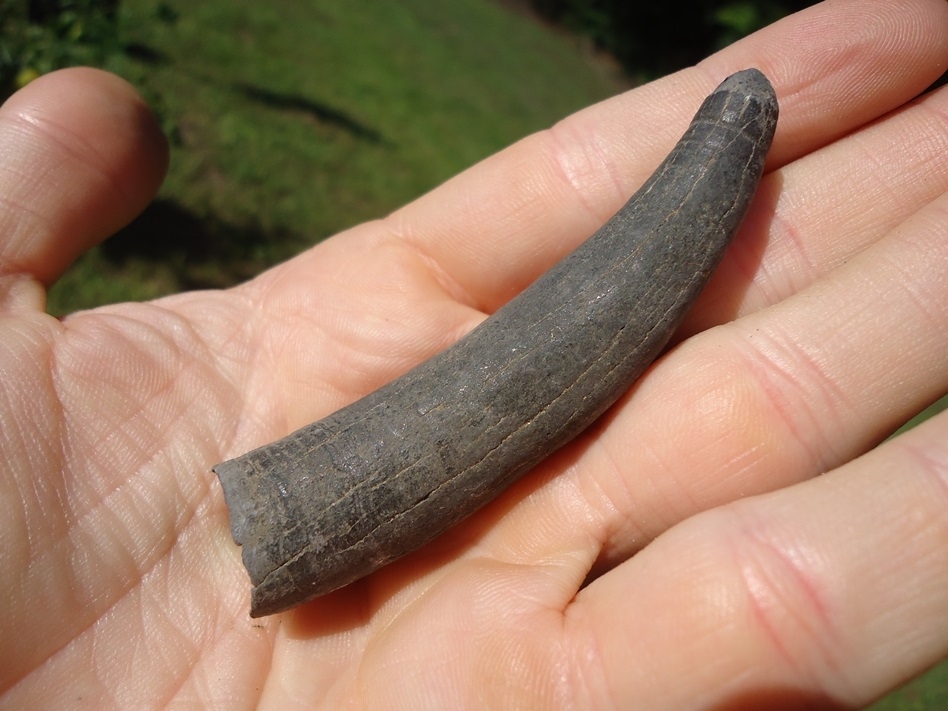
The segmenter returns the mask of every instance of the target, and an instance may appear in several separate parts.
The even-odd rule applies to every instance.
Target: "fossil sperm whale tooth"
[[[253,584],[250,615],[256,617],[281,611],[345,585],[414,550],[477,510],[552,452],[579,434],[621,396],[661,351],[708,280],[747,211],[758,184],[777,122],[777,100],[763,73],[751,68],[730,76],[705,100],[678,144],[650,178],[600,230],[456,344],[360,400],[280,440],[213,467],[223,487],[233,534]]]

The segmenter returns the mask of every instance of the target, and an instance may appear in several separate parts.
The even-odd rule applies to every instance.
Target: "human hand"
[[[793,708],[809,703],[863,704],[948,654],[948,412],[860,457],[898,424],[948,389],[948,152],[944,151],[948,90],[907,105],[948,63],[948,6],[934,0],[824,4],[779,23],[685,71],[597,105],[496,155],[384,220],[351,229],[241,287],[97,309],[58,321],[43,313],[43,291],[79,253],[129,220],[153,195],[164,169],[164,146],[138,99],[118,79],[90,70],[60,71],[28,86],[0,109],[0,503],[0,565],[5,614],[0,622],[0,702],[9,707],[204,705],[214,708],[357,705],[369,708],[560,707],[679,709]],[[782,113],[767,175],[745,226],[671,351],[593,428],[468,521],[406,559],[290,613],[258,620],[247,617],[249,585],[211,466],[333,411],[449,345],[595,230],[643,181],[681,133],[701,99],[728,73],[750,66],[760,67],[776,85]]]

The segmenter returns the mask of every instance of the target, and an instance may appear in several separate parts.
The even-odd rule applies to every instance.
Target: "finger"
[[[679,339],[726,320],[771,305],[805,288],[884,236],[904,220],[948,190],[948,160],[944,160],[948,138],[948,89],[942,89],[827,147],[789,164],[766,177],[743,228],[678,335]]]
[[[948,285],[948,241],[944,239],[948,193],[822,281],[772,307],[694,337],[665,356],[596,430],[559,456],[545,472],[568,466],[567,474],[543,485],[544,475],[528,478],[512,498],[524,501],[489,538],[498,556],[523,555],[517,561],[528,562],[585,551],[603,570],[624,559],[672,525],[695,513],[746,495],[777,489],[826,471],[865,451],[920,409],[948,391]]]
[[[330,240],[252,284],[251,298],[283,316],[267,321],[274,352],[282,357],[263,373],[323,373],[329,376],[300,390],[300,377],[278,406],[296,426],[315,419],[394,378],[418,362],[449,345],[484,317],[474,306],[488,311],[514,294],[575,242],[585,238],[631,189],[611,190],[610,170],[617,169],[617,181],[642,180],[651,167],[636,161],[644,155],[655,164],[666,150],[647,128],[651,122],[665,130],[677,116],[681,124],[662,133],[670,144],[708,87],[702,85],[685,92],[682,86],[691,73],[660,81],[571,118],[552,133],[575,168],[581,155],[615,155],[617,163],[591,162],[568,181],[590,194],[586,207],[557,192],[564,174],[559,168],[547,172],[551,136],[532,138],[487,161],[391,217],[385,225],[405,239],[392,239],[380,225],[367,225]],[[839,113],[815,118],[808,131],[827,139],[855,123],[858,109],[874,116],[901,102],[928,82],[934,58],[948,54],[948,33],[931,18],[944,10],[943,3],[909,2],[893,16],[887,3],[841,3],[781,23],[762,38],[744,44],[735,68],[755,46],[765,56],[797,61],[812,74],[815,95],[797,94],[794,101],[809,100],[806,114],[811,116],[818,105]],[[762,305],[748,297],[747,306],[740,304],[749,279],[758,271],[768,275],[772,266],[755,261],[770,243],[748,239],[747,235],[766,235],[771,215],[766,212],[781,191],[782,176],[765,185],[748,230],[743,230],[731,252],[742,251],[722,267],[730,278],[712,296],[689,328],[720,322],[726,315]],[[802,28],[858,26],[847,62],[829,69],[809,61],[809,55],[830,52],[837,44],[837,31],[802,32]],[[776,248],[774,272],[759,288],[764,295],[783,294],[780,267],[794,268],[794,261]],[[828,243],[817,220],[821,201],[812,214],[789,211],[786,225],[819,228],[808,241]],[[911,180],[918,189],[906,193],[906,206],[928,199],[941,180],[936,173],[934,180]],[[780,132],[789,146],[809,139],[802,128]],[[900,177],[920,164],[901,155],[893,171]],[[828,268],[847,256],[845,242],[825,258]],[[275,335],[273,323],[284,321],[287,313],[303,317]],[[846,81],[877,87],[874,93],[852,93]],[[793,185],[807,185],[807,171],[800,169]],[[279,392],[284,386],[270,381],[262,391]],[[616,199],[605,211],[594,201]],[[641,113],[637,105],[654,107],[651,114]],[[891,76],[894,66],[903,71],[898,80]],[[853,97],[839,110],[840,96]],[[835,156],[830,168],[845,163]],[[862,69],[875,78],[861,80]],[[235,379],[246,383],[252,372]]]
[[[11,97],[0,109],[0,191],[3,198],[0,220],[0,278],[25,274],[48,286],[84,251],[132,220],[155,194],[167,167],[167,144],[151,112],[130,85],[113,75],[93,69],[69,69],[42,76]]]
[[[580,644],[573,654],[584,680],[599,680],[598,699],[630,708],[691,709],[699,699],[703,708],[794,708],[830,702],[859,708],[948,654],[948,415],[942,415],[832,473],[780,492],[738,502],[693,518],[668,533],[624,565],[588,586],[567,610],[565,631]],[[647,664],[629,665],[629,659],[649,660]]]
[[[773,80],[783,106],[771,166],[776,166],[828,142],[910,99],[936,78],[948,55],[948,8],[941,2],[906,0],[895,8],[885,0],[871,2],[822,4],[783,21],[722,52],[699,67],[668,77],[572,116],[548,132],[532,136],[479,165],[389,218],[390,230],[432,261],[445,288],[464,302],[492,312],[603,223],[645,179],[678,138],[703,97],[727,74],[750,65],[762,68]],[[846,49],[840,50],[840,27],[846,27]]]
[[[247,293],[252,303],[266,303],[270,317],[263,335],[274,342],[270,350],[278,358],[265,368],[249,372],[246,362],[236,364],[235,382],[246,383],[257,374],[267,382],[258,389],[279,395],[275,409],[288,414],[288,428],[316,419],[385,383],[455,341],[484,317],[478,308],[489,311],[512,296],[574,244],[587,236],[631,191],[631,184],[644,178],[672,142],[714,80],[694,71],[658,82],[577,115],[545,137],[533,137],[487,161],[392,216],[386,223],[363,226],[320,244],[315,249],[255,281]],[[910,0],[894,18],[882,2],[832,4],[830,11],[786,21],[762,37],[744,44],[736,63],[745,63],[747,47],[758,47],[761,56],[797,61],[811,73],[817,92],[808,99],[813,106],[838,106],[840,86],[866,71],[883,83],[873,94],[862,92],[828,121],[816,122],[809,130],[825,138],[854,123],[857,109],[874,116],[901,102],[928,83],[933,59],[947,53],[948,32],[934,19],[944,10],[941,3]],[[835,31],[802,33],[800,29],[841,25],[862,28],[853,37],[848,61],[830,70],[825,63],[810,66],[809,55],[830,52],[837,44]],[[567,162],[555,165],[549,161],[554,138]],[[800,129],[784,134],[789,146],[805,139]],[[271,374],[288,372],[303,375],[280,384]],[[743,272],[727,296],[745,285],[749,275]],[[604,158],[579,169],[581,156]],[[623,186],[617,190],[610,176],[614,167]],[[562,181],[567,163],[574,178]],[[580,188],[558,192],[567,182]],[[257,444],[276,431],[256,435]],[[903,71],[897,79],[892,76],[893,66]],[[573,199],[586,192],[587,204]],[[614,164],[605,161],[606,154],[617,157]],[[245,330],[244,318],[234,324]],[[685,91],[688,76],[694,86]]]

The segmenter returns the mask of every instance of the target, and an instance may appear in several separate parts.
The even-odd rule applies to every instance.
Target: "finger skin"
[[[131,221],[151,200],[164,177],[168,162],[168,145],[150,109],[128,83],[107,72],[85,68],[63,70],[39,77],[0,106],[0,189],[5,208],[0,225],[0,275],[25,275],[49,286],[81,254]]]
[[[852,255],[873,246],[901,223],[948,191],[948,163],[939,158],[948,148],[948,133],[943,115],[948,105],[948,91],[944,88],[919,98],[825,148],[797,160],[765,177],[735,248],[728,252],[697,307],[691,312],[676,337],[683,338],[727,320],[758,311],[793,295],[851,261]]]
[[[602,680],[599,700],[622,699],[627,708],[697,709],[742,708],[737,699],[770,699],[770,708],[798,708],[788,701],[805,699],[816,708],[860,708],[948,655],[948,412],[827,475],[778,492],[746,499],[699,515],[670,530],[637,556],[583,590],[567,612],[568,628],[585,641],[575,655],[590,677]],[[621,659],[649,658],[649,666],[632,670]],[[594,673],[587,665],[589,660],[603,667]]]
[[[253,581],[252,616],[273,614],[343,586],[414,550],[475,511],[598,418],[626,390],[660,352],[707,281],[747,211],[759,180],[777,121],[777,101],[769,82],[756,69],[734,74],[707,98],[676,148],[641,190],[593,237],[460,342],[375,393],[275,443],[216,466],[231,513],[232,528]]]

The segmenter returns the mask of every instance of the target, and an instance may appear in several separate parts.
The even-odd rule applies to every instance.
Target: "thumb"
[[[139,214],[156,193],[169,164],[167,142],[147,105],[129,84],[112,74],[89,68],[73,68],[52,73],[35,80],[0,106],[0,194],[3,198],[3,212],[0,221],[0,297],[5,290],[2,286],[27,276],[49,287],[80,254],[105,239]]]

